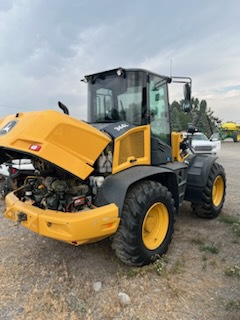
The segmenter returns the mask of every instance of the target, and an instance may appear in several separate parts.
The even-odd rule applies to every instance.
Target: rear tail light
[[[17,171],[17,169],[13,167],[11,169],[11,174],[15,174]]]

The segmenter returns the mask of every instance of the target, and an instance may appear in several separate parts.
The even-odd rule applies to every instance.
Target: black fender
[[[119,209],[119,216],[121,216],[123,206],[127,191],[131,185],[137,182],[145,179],[159,181],[164,185],[168,187],[169,191],[171,191],[175,202],[175,206],[178,208],[179,205],[178,190],[177,176],[173,170],[166,168],[151,166],[135,166],[107,177],[99,190],[94,202],[95,206],[102,206],[110,203],[114,203]]]
[[[218,157],[213,155],[205,154],[196,154],[193,158],[189,164],[189,166],[187,176],[187,185],[184,200],[190,201],[194,203],[201,203],[202,197],[202,192],[207,183],[208,178],[211,167]]]

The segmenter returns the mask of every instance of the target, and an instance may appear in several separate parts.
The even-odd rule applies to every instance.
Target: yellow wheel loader
[[[0,122],[0,163],[14,159],[30,158],[35,169],[34,174],[27,177],[22,185],[6,196],[6,217],[41,235],[76,245],[95,242],[107,237],[111,237],[113,248],[120,259],[128,265],[141,266],[149,263],[167,251],[173,235],[175,218],[184,200],[191,201],[193,210],[201,217],[216,218],[221,211],[225,197],[226,179],[223,167],[216,162],[216,157],[212,155],[198,155],[189,151],[181,133],[171,133],[168,94],[168,86],[172,81],[184,83],[185,112],[190,109],[191,99],[191,78],[171,78],[140,69],[128,69],[119,68],[85,76],[84,80],[88,86],[88,122],[78,120],[70,116],[66,107],[59,102],[60,108],[64,111],[42,111],[19,113],[5,117]]]

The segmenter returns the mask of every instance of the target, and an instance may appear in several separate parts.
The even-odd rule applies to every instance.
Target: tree
[[[212,114],[214,113],[211,108],[207,106],[207,101],[203,100],[199,101],[198,99],[193,97],[192,100],[192,109],[190,113],[185,113],[181,110],[183,110],[183,104],[184,100],[178,101],[180,102],[174,101],[170,106],[170,111],[172,130],[175,131],[183,131],[187,130],[190,124],[198,128],[201,132],[205,133],[208,137],[217,130],[217,127],[220,120]]]

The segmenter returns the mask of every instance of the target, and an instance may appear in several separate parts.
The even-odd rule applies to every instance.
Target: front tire
[[[126,264],[133,266],[140,266],[151,263],[167,251],[169,245],[174,231],[174,202],[171,194],[166,187],[155,181],[144,181],[138,183],[131,187],[126,196],[122,212],[121,222],[119,227],[113,238],[112,246],[115,251],[117,256]]]
[[[221,211],[224,203],[226,191],[226,180],[224,168],[219,164],[215,162],[212,166],[208,178],[207,183],[202,193],[202,205],[192,204],[193,211],[200,217],[205,218],[212,219],[217,217]]]

